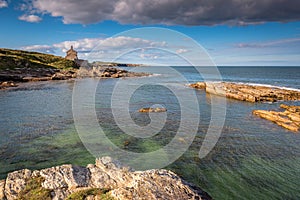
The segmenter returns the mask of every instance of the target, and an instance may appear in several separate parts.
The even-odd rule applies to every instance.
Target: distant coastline
[[[119,78],[126,77],[145,76],[150,74],[129,72],[123,69],[119,69],[118,67],[137,67],[143,65],[137,64],[115,63],[96,61],[98,62],[89,63],[85,60],[77,59],[77,54],[75,59],[69,59],[53,55],[34,52],[23,51],[19,50],[3,49],[0,48],[0,89],[4,89],[10,87],[17,87],[19,83],[35,81],[65,80],[80,77],[88,77]]]

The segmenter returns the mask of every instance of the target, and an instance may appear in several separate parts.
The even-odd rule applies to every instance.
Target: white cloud
[[[55,17],[62,17],[65,24],[74,23],[87,24],[100,22],[104,20],[114,20],[121,23],[132,24],[167,24],[196,25],[213,25],[218,24],[241,25],[245,25],[269,22],[277,22],[300,21],[300,1],[294,0],[265,0],[261,1],[253,0],[229,0],[225,1],[217,0],[139,0],[88,0],[84,1],[80,0],[32,0],[33,8],[37,11],[43,13],[48,13]]]
[[[21,47],[22,50],[29,51],[33,51],[45,53],[55,53],[56,48],[52,46],[46,45],[33,45],[29,46]]]
[[[179,54],[185,53],[189,51],[186,49],[181,48],[181,49],[176,50],[176,53]]]
[[[103,38],[86,38],[74,41],[66,41],[56,44],[52,45],[57,48],[62,49],[63,52],[65,52],[73,45],[74,49],[75,48],[80,52],[100,51],[105,52],[115,50],[127,50],[125,49],[131,50],[140,48],[162,46],[166,44],[162,42],[155,42],[153,41],[140,38],[127,37],[123,36],[117,36],[119,37]]]
[[[51,45],[34,45],[22,47],[23,50],[43,52],[44,53],[53,53],[53,54],[57,53],[63,56],[66,51],[70,49],[72,45],[77,52],[78,50],[79,57],[82,59],[87,59],[91,61],[96,60],[105,60],[110,61],[115,59],[120,56],[123,56],[124,53],[126,53],[142,49],[153,48],[157,47],[158,48],[163,47],[167,44],[164,42],[155,42],[151,40],[146,40],[146,39],[130,37],[122,36],[106,38],[85,38],[77,40],[71,41],[66,41],[58,43]],[[156,59],[159,58],[155,55],[146,55],[145,53],[145,57],[150,58]]]
[[[8,7],[8,3],[6,1],[2,0],[0,0],[0,8],[3,8]]]
[[[241,48],[264,48],[274,46],[279,46],[287,45],[293,43],[298,43],[300,42],[300,38],[287,38],[289,39],[284,39],[271,41],[258,43],[239,43],[235,45],[236,47]]]
[[[17,19],[24,21],[33,23],[37,23],[41,21],[43,19],[36,15],[26,15],[26,14],[21,16]]]

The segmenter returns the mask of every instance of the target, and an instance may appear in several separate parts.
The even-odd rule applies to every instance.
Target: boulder
[[[21,191],[25,189],[27,181],[31,178],[32,171],[31,173],[31,171],[27,169],[23,169],[23,170],[16,171],[8,174],[5,184],[5,192],[4,192],[7,199],[8,200],[12,200],[17,199],[18,195]]]
[[[5,199],[12,200],[17,199],[20,195],[27,194],[26,198],[33,199],[44,199],[42,195],[47,195],[45,199],[63,200],[69,197],[73,200],[77,196],[83,196],[87,199],[93,200],[98,199],[102,199],[103,195],[109,199],[130,200],[136,200],[145,199],[154,200],[159,199],[163,200],[190,199],[212,199],[209,195],[201,190],[201,189],[186,182],[174,173],[170,171],[162,169],[158,169],[143,171],[135,171],[129,167],[121,164],[121,163],[109,157],[97,158],[95,164],[90,164],[86,167],[81,167],[70,165],[64,165],[32,172],[26,169],[10,173],[5,181],[0,181],[0,200]],[[38,197],[33,195],[39,195]]]
[[[62,188],[66,188],[73,189],[79,187],[84,187],[88,186],[88,182],[90,177],[90,173],[88,169],[84,167],[81,167],[69,165],[61,165],[63,166],[54,167],[46,169],[41,170],[38,174],[46,180],[42,183],[43,187],[47,189],[53,190]]]

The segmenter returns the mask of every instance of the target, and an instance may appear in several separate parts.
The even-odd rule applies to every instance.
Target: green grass
[[[91,195],[94,196],[96,196],[102,200],[114,200],[114,198],[113,198],[108,194],[109,190],[105,189],[100,189],[94,188],[96,189],[91,189],[81,190],[72,194],[65,199],[68,200],[83,200],[87,197]]]
[[[17,200],[33,200],[40,199],[47,200],[51,200],[51,190],[46,189],[41,186],[41,185],[44,180],[45,179],[41,177],[37,177],[27,181],[27,183],[25,189],[19,193]]]
[[[18,195],[17,200],[39,200],[37,199],[46,200],[51,200],[51,192],[53,191],[43,188],[41,185],[45,178],[41,177],[37,177],[31,179],[27,181],[25,189],[21,191]],[[87,197],[93,195],[91,196],[96,196],[102,200],[114,200],[114,198],[113,198],[108,194],[109,190],[105,189],[92,188],[90,189],[80,190],[80,191],[73,193],[66,198],[66,200],[83,200]]]
[[[4,49],[0,48],[0,70],[8,69],[23,68],[23,67],[30,68],[43,68],[64,69],[77,68],[77,66],[74,61],[71,61],[61,57],[48,54],[45,54],[36,52],[32,52],[17,50]]]

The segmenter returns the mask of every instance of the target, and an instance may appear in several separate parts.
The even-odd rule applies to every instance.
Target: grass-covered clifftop
[[[78,65],[73,61],[68,60],[64,58],[57,56],[35,52],[31,52],[19,50],[15,50],[0,48],[0,70],[5,70],[7,69],[12,70],[16,68],[46,68],[63,69],[78,68]]]

